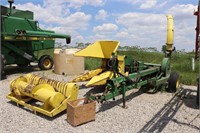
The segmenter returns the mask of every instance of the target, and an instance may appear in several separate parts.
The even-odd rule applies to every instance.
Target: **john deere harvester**
[[[5,65],[13,64],[17,64],[19,66],[26,66],[32,62],[38,62],[38,65],[40,69],[45,70],[51,69],[53,65],[53,60],[51,56],[49,55],[53,55],[53,51],[55,42],[55,38],[61,38],[66,39],[66,44],[70,43],[71,37],[68,35],[61,34],[57,34],[53,31],[41,29],[39,26],[39,22],[35,20],[34,21],[34,16],[33,12],[20,10],[15,8],[12,4],[15,0],[8,0],[9,4],[10,2],[10,7],[1,6],[1,49],[0,54],[1,52],[0,70],[1,76],[3,72]]]
[[[128,90],[140,88],[152,89],[155,91],[162,89],[165,89],[170,92],[175,92],[179,87],[179,81],[180,75],[176,72],[171,72],[170,61],[170,57],[173,50],[173,23],[173,19],[172,15],[168,15],[167,18],[168,22],[167,35],[166,49],[165,56],[160,64],[146,63],[142,61],[138,61],[130,56],[121,55],[117,55],[116,51],[119,45],[119,41],[98,41],[91,45],[75,53],[75,56],[91,57],[96,58],[102,58],[102,65],[95,70],[90,71],[72,80],[72,82],[85,81],[89,80],[89,82],[85,85],[88,86],[105,85],[105,89],[103,94],[96,94],[98,95],[91,94],[87,97],[91,99],[95,99],[101,102],[111,99],[115,99],[115,96],[122,95],[123,99],[123,106],[126,107],[125,104],[126,93]]]

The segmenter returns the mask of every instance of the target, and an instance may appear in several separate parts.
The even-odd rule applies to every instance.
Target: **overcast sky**
[[[14,6],[15,5],[17,9],[29,10],[34,12],[35,19],[39,21],[41,28],[54,30],[59,33],[68,34],[72,36],[72,41],[71,45],[75,45],[76,42],[94,42],[98,40],[116,40],[120,41],[121,46],[129,45],[127,46],[136,45],[142,47],[156,47],[160,51],[162,45],[166,43],[166,38],[167,22],[166,15],[171,13],[174,17],[175,24],[174,28],[175,32],[174,39],[174,44],[177,50],[185,49],[187,51],[193,51],[195,44],[195,36],[196,18],[193,14],[197,8],[198,0],[15,0]],[[4,1],[0,3],[8,7],[7,0],[3,0]]]

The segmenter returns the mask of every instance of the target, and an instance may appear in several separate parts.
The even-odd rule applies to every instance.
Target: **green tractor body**
[[[57,34],[53,31],[40,29],[38,21],[34,20],[34,16],[33,12],[20,10],[14,8],[13,9],[11,5],[10,8],[3,6],[1,6],[1,75],[3,72],[3,68],[4,70],[5,65],[16,64],[20,66],[26,66],[32,62],[38,62],[42,56],[47,55],[45,56],[49,58],[47,59],[52,59],[53,52],[54,50],[55,38],[61,38],[66,39],[66,43],[70,43],[71,38],[69,35],[61,34]],[[41,64],[38,64],[41,69],[46,67],[40,67]],[[45,69],[49,69],[52,67],[48,67]],[[52,66],[54,62],[50,62],[53,63],[49,66]]]

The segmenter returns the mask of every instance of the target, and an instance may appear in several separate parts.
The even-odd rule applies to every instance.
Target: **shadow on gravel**
[[[15,65],[10,65],[6,67],[5,70],[5,75],[9,76],[10,75],[14,74],[27,73],[36,71],[40,71],[40,70],[37,65],[33,65],[24,67],[20,67]]]
[[[185,89],[186,92],[187,90],[187,94],[184,98],[183,96],[183,100],[182,98],[184,105],[190,108],[197,109],[199,109],[196,103],[197,101],[197,91],[195,90]]]
[[[121,97],[120,99],[111,101],[112,100],[106,101],[105,101],[102,103],[100,108],[98,109],[100,110],[95,113],[103,112],[112,108],[115,106],[121,106],[123,109],[122,105],[119,105],[123,103],[122,95],[118,95],[120,96],[118,97],[122,96]],[[153,94],[158,93],[154,91],[150,91],[150,89],[144,88],[139,88],[141,89],[137,89],[139,90],[135,92],[135,91],[130,94],[126,96],[126,102],[127,102],[133,99],[133,98],[138,96],[144,93]],[[94,87],[91,89],[84,95],[85,97],[91,94],[98,95],[98,94],[102,95],[105,89],[105,85],[101,85],[103,86],[98,86]]]
[[[97,111],[97,113],[102,112],[103,112],[112,108],[115,106],[121,106],[122,108],[123,99],[122,101],[122,95],[120,95],[121,97],[120,99],[112,101],[104,102],[99,109],[99,111]],[[127,102],[133,99],[133,98],[138,96],[144,93],[144,90],[139,89],[137,92],[134,92],[126,96],[126,102]]]
[[[53,117],[50,117],[45,115],[38,112],[35,113],[37,114],[34,114],[34,111],[29,108],[25,107],[21,105],[17,106],[17,103],[16,103],[12,101],[8,101],[7,103],[12,104],[12,105],[17,107],[18,108],[23,109],[25,111],[29,112],[31,116],[32,115],[36,115],[37,116],[45,119],[49,121],[51,121],[55,120],[65,114],[66,114],[66,111],[64,111]]]
[[[155,114],[153,118],[143,126],[143,128],[138,131],[141,132],[162,132],[169,122],[172,121],[176,123],[181,124],[185,126],[188,126],[195,129],[200,130],[200,128],[196,126],[191,124],[192,121],[197,118],[198,117],[198,113],[197,116],[190,122],[188,123],[184,123],[177,120],[173,118],[179,109],[183,104],[188,105],[190,106],[188,107],[196,108],[197,110],[196,102],[194,98],[191,94],[192,94],[193,90],[187,89],[181,89],[173,96],[169,102],[165,104],[161,110]]]
[[[102,94],[103,93],[105,89],[105,85],[100,85],[102,86],[97,86],[93,87],[90,89],[89,90],[89,92],[88,90],[84,96],[85,96],[85,97],[91,94]],[[83,85],[82,88],[86,89],[88,89],[87,87],[83,88],[85,87]],[[80,88],[81,88],[82,87],[80,87]]]
[[[62,112],[57,115],[53,117],[49,117],[40,113],[37,113],[37,116],[44,118],[49,121],[51,121],[55,120],[63,115],[67,115],[66,114],[66,111],[64,111]],[[66,117],[67,117],[68,116],[66,116]]]

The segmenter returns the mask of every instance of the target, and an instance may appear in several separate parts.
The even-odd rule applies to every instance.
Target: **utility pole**
[[[199,38],[198,40],[199,36],[199,29],[200,25],[199,24],[200,20],[199,22],[199,15],[200,17],[199,12],[200,14],[199,10],[200,6],[199,8],[200,4],[200,3],[198,3],[198,7],[197,11],[194,12],[194,14],[197,18],[196,22],[196,26],[195,31],[196,29],[196,34],[195,47],[195,59],[196,59],[200,56],[198,55],[199,51]]]

